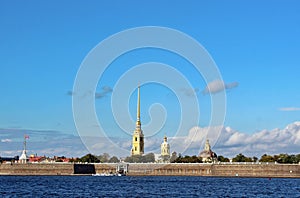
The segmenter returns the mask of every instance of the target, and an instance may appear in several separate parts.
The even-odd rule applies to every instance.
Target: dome
[[[205,162],[209,162],[215,159],[216,158],[217,158],[216,152],[215,154],[211,149],[208,138],[206,141],[204,150],[201,153],[200,151],[199,157],[201,157],[204,163]]]

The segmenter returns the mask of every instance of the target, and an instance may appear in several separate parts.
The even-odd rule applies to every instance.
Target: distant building
[[[19,159],[19,163],[20,163],[24,164],[28,162],[28,158],[26,152],[26,150],[23,150],[21,155]]]
[[[138,86],[138,90],[137,107],[137,116],[136,127],[133,134],[132,141],[132,145],[131,154],[132,156],[137,155],[143,155],[144,153],[144,137],[143,132],[141,128],[140,113],[140,86]]]
[[[161,156],[162,162],[170,162],[170,146],[167,141],[167,137],[165,135],[163,143],[161,145]]]
[[[28,162],[29,159],[27,155],[26,146],[26,139],[30,137],[26,135],[24,135],[24,141],[23,145],[24,147],[21,155],[19,159],[19,163],[23,163],[23,164]]]
[[[200,151],[199,157],[201,157],[203,162],[215,162],[217,160],[217,156],[216,153],[214,153],[211,149],[211,147],[209,143],[209,142],[208,138],[206,141],[204,150],[201,153]]]
[[[33,154],[29,156],[29,162],[32,163],[38,163],[43,161],[47,158],[45,156],[41,156],[33,155]]]

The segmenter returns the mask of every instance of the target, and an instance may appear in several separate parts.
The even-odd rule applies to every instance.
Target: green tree
[[[252,158],[244,156],[244,155],[240,153],[241,154],[239,154],[231,160],[234,162],[252,162]]]
[[[108,153],[103,153],[103,154],[98,156],[98,159],[101,161],[99,162],[105,163],[109,161],[110,157]]]
[[[262,155],[259,161],[260,162],[275,162],[275,158],[274,157],[270,155],[265,154],[263,155]]]
[[[223,157],[225,156],[219,155],[221,156],[218,156],[217,160],[220,162],[230,162],[229,158]]]
[[[145,163],[155,162],[155,157],[154,153],[150,153],[145,155],[142,157],[142,162]]]
[[[181,155],[173,162],[178,163],[202,163],[202,158],[198,157],[194,155],[195,156],[189,156],[187,155],[183,157]]]
[[[110,163],[118,163],[120,160],[115,156],[111,157],[108,161]]]
[[[297,157],[296,155],[280,154],[279,154],[277,162],[279,163],[283,163],[290,164],[299,163],[298,159],[297,161]]]
[[[142,162],[142,156],[138,155],[132,155],[134,156],[130,156],[126,157],[124,161],[130,163],[138,163]]]
[[[97,157],[91,154],[88,154],[86,155],[82,157],[81,157],[79,161],[85,163],[85,162],[90,163],[99,163],[100,161]]]
[[[73,157],[68,161],[71,163],[75,163],[80,161],[80,159],[78,158],[73,158]]]
[[[259,161],[262,162],[274,162],[288,164],[292,164],[299,163],[300,159],[300,154],[296,155],[282,154],[272,156],[270,155],[264,154]]]
[[[296,157],[296,163],[300,163],[300,154],[297,154]]]
[[[259,159],[255,156],[251,159],[253,159],[253,162],[257,162],[258,160]]]
[[[190,157],[188,163],[202,163],[202,159],[198,157],[195,155],[194,155]]]
[[[155,157],[154,153],[150,153],[142,156],[140,155],[135,155],[126,157],[124,161],[126,162],[133,163],[146,163],[155,162]]]

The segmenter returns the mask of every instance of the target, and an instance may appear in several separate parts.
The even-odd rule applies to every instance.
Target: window
[[[137,151],[137,147],[135,147],[135,151]]]
[[[135,141],[137,141],[137,137],[135,137]]]

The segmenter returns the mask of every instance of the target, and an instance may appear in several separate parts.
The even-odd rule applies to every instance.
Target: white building
[[[23,146],[24,146],[22,153],[19,159],[19,163],[23,163],[23,164],[28,162],[29,159],[27,155],[26,148],[26,139],[30,137],[28,135],[24,135],[24,142]]]
[[[167,141],[167,137],[165,135],[163,143],[161,145],[161,158],[162,162],[170,162],[170,146]]]

